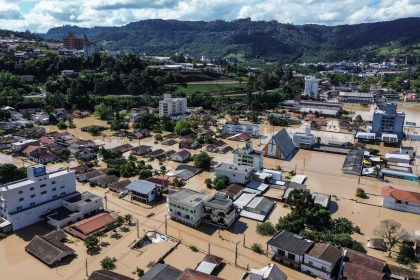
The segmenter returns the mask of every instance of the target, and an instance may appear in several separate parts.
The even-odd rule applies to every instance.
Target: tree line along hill
[[[91,40],[110,50],[123,50],[144,53],[151,55],[161,55],[179,52],[199,58],[203,55],[210,57],[219,58],[233,57],[240,60],[253,59],[275,60],[281,63],[328,61],[338,61],[347,59],[372,61],[386,59],[389,53],[402,59],[407,56],[411,60],[419,60],[420,54],[420,18],[405,18],[391,21],[350,25],[328,26],[311,24],[301,25],[283,24],[276,21],[252,21],[248,19],[240,19],[228,22],[220,20],[207,22],[203,21],[184,21],[155,19],[138,21],[119,27],[102,27],[84,28],[76,26],[63,26],[50,29],[47,33],[42,35],[46,39],[62,40],[70,32],[74,32],[79,36],[87,35]]]

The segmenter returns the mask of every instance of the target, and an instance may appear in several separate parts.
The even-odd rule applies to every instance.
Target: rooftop
[[[182,189],[181,191],[171,194],[168,198],[172,201],[174,201],[190,205],[194,207],[198,205],[204,201],[205,197],[205,195],[201,193],[194,191],[190,189]]]
[[[311,256],[328,262],[332,264],[333,265],[337,263],[340,258],[341,258],[342,254],[341,250],[328,243],[315,243],[314,247],[310,250],[307,254]]]
[[[411,202],[420,204],[420,193],[413,192],[402,190],[396,189],[392,187],[387,187],[383,189],[381,193],[382,197],[389,196],[395,199],[396,200]]]
[[[134,280],[134,279],[117,273],[109,270],[103,269],[101,269],[93,272],[88,279],[89,280]]]
[[[222,163],[215,167],[215,169],[217,169],[225,171],[237,172],[244,173],[248,173],[253,171],[253,168],[248,166],[237,165],[228,163]]]
[[[270,240],[268,241],[268,245],[270,245],[292,253],[301,256],[309,251],[313,247],[314,242],[306,239],[298,235],[288,231],[283,230],[278,233]]]
[[[156,187],[156,184],[145,180],[136,180],[128,185],[126,188],[127,189],[131,191],[132,191],[143,194],[148,194],[153,191]]]
[[[180,276],[182,272],[176,268],[171,266],[172,265],[164,264],[157,263],[140,278],[143,280],[175,280]]]

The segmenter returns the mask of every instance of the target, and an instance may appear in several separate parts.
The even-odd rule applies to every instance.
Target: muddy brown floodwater
[[[358,182],[358,177],[342,174],[341,169],[345,156],[310,151],[300,150],[291,161],[283,161],[275,159],[264,158],[264,167],[275,169],[280,165],[285,173],[295,169],[298,174],[304,174],[309,177],[305,183],[311,191],[317,191],[333,195],[332,209],[334,217],[347,217],[359,226],[363,235],[355,234],[354,238],[365,244],[372,235],[373,229],[384,219],[394,219],[400,222],[407,231],[412,232],[420,228],[420,216],[381,208],[380,192],[383,187],[391,185],[397,188],[420,192],[420,187],[418,183],[395,179],[385,182],[369,178],[362,178]],[[71,238],[72,243],[68,245],[76,250],[77,258],[68,264],[54,268],[49,268],[26,252],[24,248],[35,234],[43,234],[48,230],[39,225],[35,225],[9,236],[0,242],[0,261],[1,279],[86,279],[85,263],[87,258],[88,266],[88,273],[100,268],[100,261],[106,256],[117,257],[117,272],[133,277],[132,272],[138,267],[147,271],[150,262],[158,259],[174,244],[166,243],[151,246],[141,251],[134,251],[128,247],[137,239],[137,229],[131,226],[129,233],[122,233],[122,238],[118,240],[106,237],[104,240],[110,243],[98,256],[88,256],[82,241]],[[218,276],[228,279],[238,279],[247,268],[261,268],[272,261],[267,256],[254,253],[248,248],[254,243],[260,243],[264,248],[269,237],[262,237],[256,233],[257,222],[241,217],[231,229],[219,231],[213,227],[201,226],[197,229],[193,229],[168,219],[168,234],[183,242],[164,261],[180,269],[195,268],[209,248],[211,253],[223,257],[227,264]],[[107,192],[108,210],[121,215],[131,213],[138,222],[140,237],[149,230],[165,231],[166,205],[163,203],[153,207],[131,202],[128,197],[121,199]],[[155,144],[153,137],[132,141],[125,138],[112,137],[110,131],[104,131],[105,136],[93,137],[88,133],[81,132],[80,127],[95,124],[105,126],[104,122],[91,117],[84,119],[74,119],[76,129],[68,129],[69,133],[81,138],[103,141],[108,148],[127,143],[137,146],[141,144],[154,146],[154,149],[174,150],[178,151],[178,145],[170,146]],[[204,180],[215,176],[211,173],[203,172],[188,181],[186,187],[211,195],[214,191],[206,188]],[[276,224],[278,219],[286,214],[291,210],[278,201],[268,220]],[[331,138],[340,141],[346,141],[352,136],[344,133],[330,133],[323,131],[316,131],[317,136]],[[291,280],[306,279],[313,279],[298,271],[279,265]],[[86,184],[77,183],[78,191],[88,191],[104,197],[106,190],[98,187],[93,188]],[[210,154],[215,162],[232,162],[232,153],[225,154]],[[12,162],[22,167],[22,160],[0,153],[0,162]],[[273,130],[277,133],[282,127],[273,127],[265,122],[262,126],[262,134],[269,136]],[[367,200],[360,201],[354,196],[358,187],[363,187],[369,196]],[[48,170],[77,165],[74,160],[67,163],[47,165]],[[167,160],[164,164],[168,171],[173,171],[180,164]],[[368,250],[369,254],[390,261],[383,252]],[[233,147],[243,147],[245,143],[223,140]],[[265,140],[253,140],[256,149],[261,149]],[[415,117],[420,106],[407,106],[406,110],[412,110]],[[238,243],[238,251],[237,266],[235,266],[235,243]],[[302,127],[287,127],[288,131],[301,131]],[[194,253],[188,246],[195,245],[200,251]],[[159,161],[150,162],[154,168],[160,168]],[[57,131],[56,126],[47,126],[48,131]],[[407,142],[403,144],[418,147],[418,143]],[[279,195],[274,190],[270,195]],[[387,147],[381,147],[381,151],[386,151]],[[201,152],[194,149],[193,154]],[[246,247],[242,246],[244,239]]]

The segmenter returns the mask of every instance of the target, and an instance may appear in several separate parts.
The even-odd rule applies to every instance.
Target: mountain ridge
[[[133,22],[123,26],[98,27],[86,28],[75,26],[63,26],[50,29],[43,37],[47,39],[61,40],[69,32],[75,32],[78,36],[87,35],[91,41],[100,43],[104,47],[113,51],[118,49],[155,55],[170,54],[177,52],[189,53],[195,57],[200,57],[204,55],[218,58],[230,56],[252,59],[258,58],[275,60],[286,63],[301,61],[312,58],[331,60],[338,59],[348,59],[361,55],[369,48],[381,48],[390,44],[400,47],[413,47],[420,43],[420,18],[414,17],[388,21],[347,25],[330,26],[314,24],[296,25],[272,21],[252,21],[248,18],[231,21],[218,20],[214,21],[188,21],[153,19]]]

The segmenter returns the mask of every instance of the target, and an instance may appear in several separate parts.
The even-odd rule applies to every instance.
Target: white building
[[[215,195],[204,203],[204,211],[203,222],[215,225],[219,227],[225,228],[229,228],[234,222],[236,218],[236,211],[232,200],[226,197],[225,193],[216,193]]]
[[[256,170],[261,170],[263,167],[263,159],[264,157],[262,152],[254,150],[252,141],[249,141],[244,148],[234,150],[233,153],[233,163],[237,165],[248,166],[252,167]]]
[[[222,177],[224,176],[229,178],[229,182],[232,183],[238,183],[245,184],[249,182],[252,178],[252,174],[254,173],[254,169],[251,167],[247,166],[243,166],[232,164],[226,163],[222,163],[220,164],[214,168],[215,173],[217,177]]]
[[[308,126],[305,127],[305,132],[297,132],[294,134],[293,135],[292,139],[295,145],[296,146],[300,148],[309,148],[313,147],[316,143],[316,139],[317,139],[314,134],[311,133],[311,128]]]
[[[77,193],[69,197],[63,199],[62,207],[51,211],[47,216],[48,223],[52,226],[57,228],[61,228],[81,220],[94,214],[103,209],[102,201],[101,197],[94,194],[87,192],[82,193]]]
[[[337,265],[342,256],[342,252],[337,248],[330,244],[326,243],[316,243],[309,252],[304,255],[304,261],[301,265],[301,269],[302,271],[326,280],[334,278],[331,276],[332,272]]]
[[[223,124],[222,131],[223,134],[232,135],[236,135],[242,133],[246,134],[251,137],[254,138],[258,138],[260,135],[260,125],[256,124],[247,124],[236,122],[225,122],[227,123]]]
[[[159,101],[159,115],[162,116],[166,116],[170,117],[172,116],[181,115],[187,113],[187,98],[172,98],[170,94],[164,94],[163,99],[164,100]]]
[[[22,152],[25,148],[31,145],[36,146],[40,145],[39,144],[39,140],[33,139],[28,139],[24,140],[21,140],[17,142],[11,144],[11,150],[16,153]]]
[[[387,187],[383,189],[381,194],[382,198],[382,206],[385,208],[418,214],[420,214],[420,193],[413,192],[402,190],[396,189],[392,187]]]
[[[306,76],[305,79],[305,85],[304,94],[308,96],[317,96],[318,92],[318,85],[319,81],[313,76]]]
[[[169,216],[173,219],[193,227],[197,227],[201,222],[203,214],[203,207],[205,199],[205,195],[201,193],[188,189],[183,189],[180,191],[172,194],[167,197],[167,207]]]
[[[40,216],[45,214],[54,209],[61,207],[63,203],[63,199],[67,198],[76,194],[76,186],[75,171],[66,169],[53,172],[47,173],[44,165],[35,165],[27,168],[27,179],[17,181],[0,186],[0,215],[12,223],[14,231],[38,222],[42,220]]]

